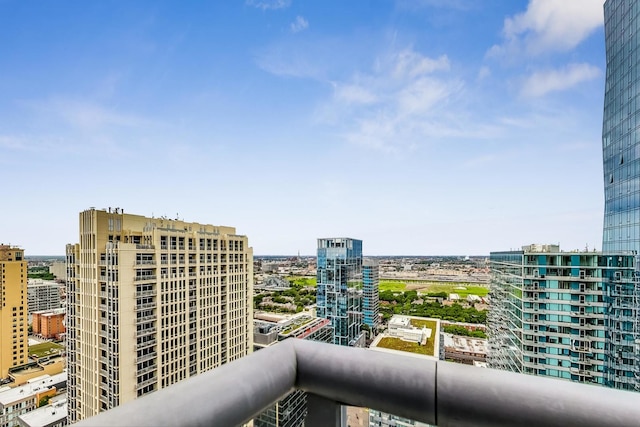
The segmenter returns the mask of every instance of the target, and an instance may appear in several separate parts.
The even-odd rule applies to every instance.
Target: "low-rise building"
[[[67,406],[66,393],[65,398],[54,402],[50,402],[49,404],[22,415],[17,418],[18,424],[21,427],[62,427],[67,425]]]
[[[442,359],[440,325],[440,319],[434,319],[410,316],[394,315],[390,320],[388,326],[388,332],[378,335],[369,348],[378,351],[401,353],[408,356],[437,360]],[[369,427],[430,427],[426,424],[380,411],[369,409]]]
[[[60,339],[66,331],[64,320],[65,320],[66,309],[60,309],[39,311],[32,313],[32,332],[37,335],[39,335],[46,339]]]
[[[43,357],[37,361],[30,362],[17,368],[12,368],[9,373],[9,378],[12,380],[12,384],[17,386],[26,384],[30,381],[47,376],[54,376],[64,372],[66,365],[66,357],[60,355],[60,353],[56,351],[56,353]]]
[[[442,333],[443,339],[445,359],[459,363],[472,364],[476,361],[481,362],[486,362],[487,352],[487,340],[485,339],[462,336],[445,333]]]
[[[61,390],[66,390],[67,375],[66,371],[60,374],[52,376],[47,375],[29,380],[27,384],[13,388],[0,392],[0,426],[6,427],[10,427],[18,425],[18,417],[36,409],[46,400],[54,396]]]
[[[399,338],[403,340],[410,341],[425,345],[434,332],[432,328],[427,328],[427,323],[421,322],[424,318],[413,318],[415,321],[409,316],[401,316],[397,315],[391,318],[388,325],[388,335],[392,337]],[[437,327],[439,331],[439,319],[433,319],[438,325]]]
[[[395,315],[389,320],[388,327],[388,331],[377,336],[372,343],[370,348],[377,351],[398,352],[407,355],[419,357],[424,357],[437,360],[442,359],[441,348],[440,319],[435,319],[411,316],[399,315]]]

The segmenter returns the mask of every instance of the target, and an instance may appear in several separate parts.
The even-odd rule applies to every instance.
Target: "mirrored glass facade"
[[[325,238],[318,239],[317,260],[317,313],[318,317],[329,319],[334,329],[334,343],[338,345],[354,345],[361,338],[362,312],[361,306],[362,294],[362,240],[347,238]]]
[[[606,77],[602,137],[605,206],[603,236],[603,252],[638,251],[640,247],[640,71],[639,63],[640,55],[638,48],[640,44],[640,2],[625,0],[609,0],[604,4],[605,18],[606,62],[607,66]]]
[[[604,5],[606,60],[606,75],[602,138],[605,206],[603,230],[603,252],[608,255],[608,265],[618,267],[634,263],[631,277],[618,272],[605,282],[606,320],[606,385],[618,388],[640,390],[640,299],[638,261],[638,252],[640,248],[640,62],[640,2],[636,0],[607,0]],[[626,258],[625,253],[636,255],[633,259]]]
[[[363,319],[363,323],[367,325],[374,335],[379,323],[379,270],[378,261],[371,259],[366,259],[363,264],[362,271],[363,293],[362,303]]]

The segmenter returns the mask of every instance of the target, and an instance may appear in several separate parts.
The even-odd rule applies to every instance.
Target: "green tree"
[[[46,406],[49,402],[50,398],[50,396],[43,396],[39,401],[38,407]]]
[[[404,292],[404,301],[406,302],[410,302],[418,299],[418,295],[417,291],[413,290],[409,291]]]
[[[386,290],[379,293],[379,298],[380,300],[390,302],[395,301],[395,296],[393,292],[389,290]]]

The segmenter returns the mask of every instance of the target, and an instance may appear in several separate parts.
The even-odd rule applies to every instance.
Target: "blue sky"
[[[134,214],[176,217],[189,221],[235,226],[238,233],[248,235],[255,254],[314,254],[317,237],[346,236],[362,239],[365,255],[485,254],[533,243],[559,243],[564,250],[601,248],[603,197],[601,134],[605,68],[602,0],[449,0],[345,1],[257,0],[212,2],[149,1],[47,2],[0,0],[0,167],[5,184],[1,186],[0,242],[22,246],[28,254],[64,254],[64,244],[78,241],[78,212],[91,207],[119,207]]]

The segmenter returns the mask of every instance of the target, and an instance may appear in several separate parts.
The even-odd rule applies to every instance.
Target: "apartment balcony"
[[[147,314],[149,315],[145,315],[138,317],[136,317],[136,322],[138,323],[142,323],[150,321],[156,320],[157,317],[156,314]]]
[[[150,301],[152,302],[148,302],[137,304],[136,307],[136,311],[147,310],[154,309],[157,307],[157,303],[154,301]]]
[[[147,327],[149,328],[144,328],[136,331],[136,336],[139,337],[145,336],[147,335],[156,333],[156,328],[154,327]]]
[[[154,351],[140,356],[138,356],[136,358],[136,363],[142,363],[149,360],[153,359],[157,357],[157,353]]]
[[[145,297],[156,296],[156,290],[152,289],[145,289],[147,290],[136,291],[136,297]]]
[[[154,377],[140,382],[138,382],[136,387],[137,389],[141,389],[149,385],[150,385],[154,384],[158,382],[158,378]]]
[[[573,374],[585,377],[591,377],[593,376],[591,371],[577,368],[570,368],[570,372]]]
[[[155,338],[150,339],[150,340],[143,342],[137,344],[137,350],[142,350],[148,348],[152,348],[156,346],[157,342]]]
[[[583,330],[587,330],[600,329],[603,327],[586,322],[583,323],[571,323],[571,328],[576,329]]]
[[[77,426],[168,426],[179,425],[206,426],[210,425],[235,426],[249,421],[264,409],[295,389],[308,392],[308,414],[304,424],[308,427],[339,426],[341,421],[341,405],[366,407],[431,424],[443,426],[505,426],[509,425],[554,426],[607,426],[636,425],[640,416],[637,393],[564,381],[450,363],[295,339],[288,339],[279,344],[186,380],[80,422]]]
[[[136,249],[141,250],[151,251],[155,250],[155,246],[154,245],[136,244]]]

